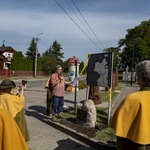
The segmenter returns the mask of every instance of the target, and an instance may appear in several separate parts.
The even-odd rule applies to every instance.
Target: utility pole
[[[34,77],[38,76],[37,75],[37,63],[38,49],[38,36],[44,33],[40,33],[38,34],[37,35],[37,36],[35,40],[36,40],[36,46],[35,59],[35,65],[34,68],[35,66],[34,71]]]

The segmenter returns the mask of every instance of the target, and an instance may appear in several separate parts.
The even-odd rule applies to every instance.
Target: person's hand
[[[67,84],[72,84],[74,82],[72,81],[71,81]]]
[[[22,86],[22,91],[25,91],[26,89],[26,87],[24,86]]]
[[[19,92],[19,96],[24,94],[24,90],[25,90],[23,85],[22,87],[21,85]]]
[[[56,84],[62,83],[61,82],[61,80],[59,78],[56,82]]]
[[[59,78],[60,84],[63,79],[62,76],[58,76]]]

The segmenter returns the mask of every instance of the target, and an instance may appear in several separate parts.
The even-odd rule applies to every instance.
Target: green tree
[[[79,74],[81,72],[84,67],[84,62],[82,60],[79,67]],[[82,73],[83,74],[87,73],[86,72],[86,68],[85,68]]]
[[[127,65],[132,68],[132,62],[134,62],[133,67],[135,67],[135,64],[139,63],[139,62],[144,60],[146,59],[150,59],[150,20],[146,20],[148,21],[144,21],[140,24],[131,29],[128,29],[127,32],[126,37],[124,39],[120,39],[118,43],[119,44],[119,48],[122,48],[121,59],[122,57],[122,63],[124,63],[126,67]]]
[[[52,55],[52,47],[50,45],[49,49],[46,50],[43,54],[43,56],[47,56],[51,57]]]
[[[120,49],[117,47],[112,47],[105,49],[104,52],[113,52],[114,56],[113,54],[113,68],[118,68],[118,67],[120,64],[119,58],[120,56]]]
[[[36,50],[36,42],[35,38],[32,38],[30,45],[27,51],[26,50],[26,55],[29,56],[34,59],[35,58]]]
[[[26,70],[26,63],[25,58],[22,53],[21,51],[15,51],[13,55],[13,57],[10,68],[12,70]]]
[[[34,64],[35,66],[35,62],[36,50],[37,45],[36,44],[36,39],[33,37],[30,43],[30,45],[27,51],[26,52],[26,56],[28,57],[27,61],[28,59],[27,65],[28,63],[28,68],[30,71],[31,67],[29,67],[30,62],[32,62],[32,66],[31,64],[32,68],[32,71],[35,71]]]
[[[34,70],[35,68],[34,68],[34,65],[35,65],[35,57],[36,57],[37,43],[36,43],[36,39],[35,38],[32,38],[30,45],[26,53],[27,57],[30,57],[30,59],[27,60],[33,63],[31,66],[32,66],[32,70]],[[40,58],[40,53],[37,54],[38,60],[37,60],[37,71],[41,71],[43,69],[41,68],[42,67],[42,61],[39,59]],[[31,69],[31,67],[29,67],[29,64],[28,67],[29,67],[28,69],[30,68]],[[28,63],[30,64],[29,62]],[[31,61],[30,60],[31,59]]]
[[[69,59],[63,62],[63,70],[66,74],[69,70],[69,66],[68,65]]]
[[[27,69],[25,70],[29,71],[33,71],[34,69],[34,61],[32,57],[31,56],[27,56],[26,59]]]
[[[64,53],[61,52],[62,48],[60,44],[61,43],[59,43],[55,40],[52,45],[53,46],[48,47],[50,48],[46,50],[43,54],[43,56],[55,57],[58,61],[62,61],[62,58],[64,58]]]
[[[37,62],[37,71],[42,71],[43,70],[42,59],[43,58],[39,58]]]
[[[42,58],[41,62],[42,60],[42,65],[43,71],[45,71],[48,75],[54,72],[55,72],[55,66],[59,64],[59,62],[53,57],[46,56],[42,57]]]
[[[64,58],[64,53],[61,52],[62,48],[60,43],[59,43],[55,40],[50,48],[50,51],[53,58],[54,56],[57,60],[58,61],[62,62],[62,58]]]
[[[48,47],[50,48],[48,49],[43,53],[42,62],[43,71],[46,71],[47,73],[51,73],[55,71],[54,68],[55,70],[55,66],[59,64],[60,65],[64,68],[65,64],[63,62],[62,58],[64,58],[64,53],[61,52],[62,49],[60,44],[55,40],[52,45],[53,46]],[[66,66],[65,69],[63,70],[66,70]]]

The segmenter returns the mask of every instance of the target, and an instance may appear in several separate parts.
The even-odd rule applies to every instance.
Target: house
[[[13,57],[13,53],[16,51],[10,46],[5,46],[4,43],[3,44],[0,48],[0,69],[7,69],[8,70],[11,64],[11,61]]]

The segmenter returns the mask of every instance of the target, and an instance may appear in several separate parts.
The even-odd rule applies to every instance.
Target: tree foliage
[[[121,55],[122,59],[122,63],[124,63],[127,67],[127,64],[130,68],[133,60],[134,62],[133,66],[141,61],[145,60],[146,59],[150,59],[150,20],[146,21],[144,21],[140,24],[137,26],[131,29],[129,29],[128,28],[127,33],[124,39],[120,39],[118,43],[119,44],[119,48],[122,48],[122,53]]]
[[[51,73],[55,71],[55,66],[59,64],[60,65],[64,68],[64,66],[66,70],[66,66],[65,65],[67,64],[64,65],[62,58],[64,58],[64,53],[61,52],[62,49],[60,43],[59,43],[55,40],[50,48],[43,53],[42,64],[43,70],[47,72],[47,73]]]
[[[19,52],[15,51],[13,55],[13,60],[12,58],[10,69],[13,70],[26,70],[26,67],[25,58],[22,53],[21,51],[17,51]]]
[[[37,71],[46,71],[48,75],[49,74],[53,73],[55,70],[56,65],[61,65],[63,67],[63,71],[66,72],[68,72],[68,61],[65,61],[63,62],[62,58],[64,58],[64,53],[61,52],[62,48],[60,43],[59,43],[55,40],[48,50],[45,51],[42,56],[38,58],[37,63]],[[36,44],[36,40],[33,38],[31,41],[30,45],[28,49],[25,54],[26,56],[26,57],[21,53],[23,52],[15,52],[14,55],[12,62],[11,68],[9,69],[14,70],[21,70],[34,71],[35,64]],[[39,54],[38,56],[40,56]]]
[[[79,67],[79,74],[81,72],[84,67],[84,62],[82,60]],[[83,74],[85,74],[87,72],[87,68],[85,68],[82,73]]]
[[[36,42],[35,38],[32,38],[30,45],[26,53],[27,56],[29,56],[34,59],[36,54]]]
[[[111,47],[106,49],[103,51],[108,52],[113,52],[113,68],[118,68],[118,67],[120,64],[119,60],[120,54],[120,49],[117,47]]]
[[[55,40],[52,45],[53,46],[50,46],[48,50],[46,50],[43,54],[43,56],[55,57],[58,61],[62,60],[63,57],[64,59],[64,53],[61,52],[62,48],[60,43],[59,43]]]
[[[51,47],[52,57],[55,57],[57,61],[62,61],[62,58],[64,58],[64,53],[61,52],[62,48],[60,43],[59,43],[55,40],[52,45]]]
[[[42,65],[43,71],[45,71],[48,75],[54,72],[55,70],[55,66],[59,64],[59,63],[54,57],[44,56],[42,59]]]
[[[63,62],[63,70],[64,72],[68,72],[69,71],[68,62],[69,64],[69,59]]]
[[[34,65],[33,61],[35,61],[30,57],[32,56],[27,56],[26,59],[26,63],[27,69],[25,70],[29,71],[33,71],[34,69]]]

